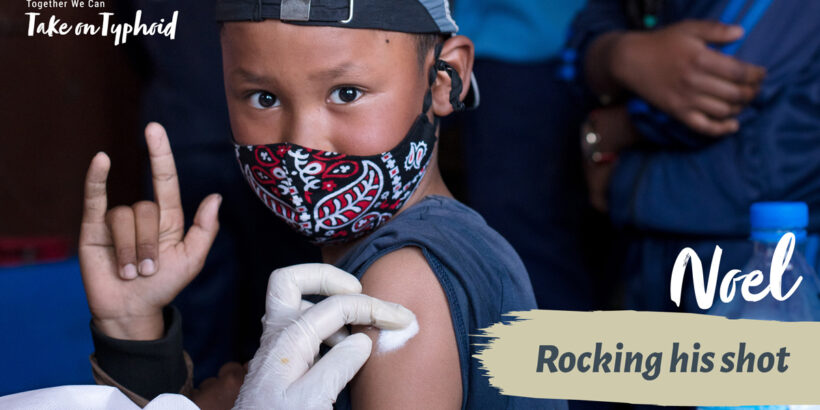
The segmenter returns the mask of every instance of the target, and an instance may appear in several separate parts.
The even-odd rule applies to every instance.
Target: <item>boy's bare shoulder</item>
[[[387,254],[375,262],[362,277],[363,293],[391,302],[399,303],[414,312],[419,323],[419,333],[400,349],[388,353],[378,351],[378,332],[372,329],[363,329],[374,341],[373,354],[352,384],[352,399],[356,409],[385,408],[418,408],[422,406],[426,408],[457,408],[461,406],[461,374],[457,343],[446,296],[438,280],[420,249],[415,247],[406,247]]]
[[[368,268],[361,280],[363,287],[372,292],[376,292],[385,296],[408,297],[413,297],[418,291],[428,287],[440,287],[437,280],[420,248],[414,247],[404,247],[381,257]]]

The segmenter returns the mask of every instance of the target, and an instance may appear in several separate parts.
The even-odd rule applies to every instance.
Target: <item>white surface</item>
[[[109,386],[85,385],[76,385],[72,386],[62,386],[30,391],[0,397],[0,409],[67,410],[140,410],[140,408],[116,388]],[[150,402],[144,409],[149,410],[199,410],[197,406],[187,398],[181,395],[173,394],[162,394]]]

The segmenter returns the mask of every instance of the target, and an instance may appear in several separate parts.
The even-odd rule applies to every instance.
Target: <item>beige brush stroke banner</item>
[[[705,406],[808,404],[820,404],[820,322],[785,322],[750,320],[733,320],[700,314],[620,311],[581,312],[534,310],[526,312],[512,312],[511,317],[518,320],[508,324],[498,323],[483,331],[490,339],[474,337],[476,344],[487,343],[487,347],[475,356],[489,373],[490,384],[506,395],[540,398],[573,399],[662,405]],[[577,366],[568,372],[560,372],[558,359],[553,363],[559,371],[552,373],[545,364],[541,373],[536,372],[541,345],[554,345],[560,354],[571,352],[577,357],[585,352],[595,353],[595,342],[602,342],[602,351],[615,354],[618,341],[624,344],[621,352],[641,352],[645,357],[654,352],[661,352],[659,373],[654,380],[647,380],[638,371],[616,373],[610,364],[610,372],[580,372]],[[714,369],[709,372],[679,372],[669,372],[673,342],[679,342],[679,352],[688,352],[688,367],[692,365],[695,342],[700,344],[699,355],[714,351]],[[746,352],[756,354],[753,372],[722,372],[722,356],[729,351],[737,355],[741,341],[746,344]],[[771,370],[764,373],[757,367],[760,356],[767,352],[776,355],[783,346],[790,355],[783,359],[787,369],[779,373],[776,356]],[[761,363],[765,368],[768,364],[767,357]]]

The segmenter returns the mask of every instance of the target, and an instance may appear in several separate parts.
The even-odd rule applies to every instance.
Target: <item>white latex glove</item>
[[[94,385],[77,385],[75,386],[62,386],[24,392],[0,397],[0,408],[5,409],[71,410],[140,410],[140,408],[115,387]],[[143,410],[199,410],[197,406],[184,396],[176,394],[162,394],[150,402]]]
[[[309,264],[285,268],[273,272],[269,280],[261,346],[250,363],[248,372],[235,405],[234,409],[331,409],[339,393],[354,376],[370,356],[372,343],[368,335],[358,334],[345,336],[337,332],[347,324],[372,325],[384,329],[401,329],[416,322],[413,313],[400,305],[389,303],[361,294],[361,285],[355,277],[330,265]],[[334,334],[342,340],[314,364],[322,342]],[[313,306],[301,299],[304,294],[317,294],[331,296]]]

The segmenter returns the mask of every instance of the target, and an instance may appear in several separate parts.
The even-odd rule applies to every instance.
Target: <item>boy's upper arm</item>
[[[401,348],[387,353],[378,352],[378,330],[371,328],[357,328],[353,330],[363,331],[373,339],[373,353],[351,384],[351,398],[354,409],[401,409],[406,408],[449,409],[460,408],[462,400],[462,383],[458,350],[447,298],[438,280],[432,271],[420,249],[413,247],[408,247],[393,252],[377,260],[366,272],[362,279],[363,293],[387,301],[398,303],[413,311],[419,323],[419,333]]]

